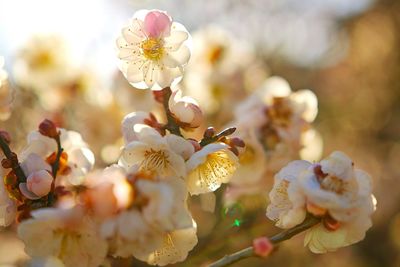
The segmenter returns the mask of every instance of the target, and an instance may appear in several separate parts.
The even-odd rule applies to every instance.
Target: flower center
[[[332,176],[328,175],[330,176],[325,177],[320,183],[322,189],[329,191],[334,192],[339,195],[344,193],[345,189],[345,182],[341,179],[335,176]]]
[[[43,69],[45,69],[51,67],[54,63],[54,58],[52,54],[50,52],[46,51],[42,51],[34,56],[31,61],[30,64],[32,68]]]
[[[164,53],[163,41],[160,39],[153,38],[149,38],[142,42],[141,46],[143,54],[147,59],[156,61],[160,60]]]
[[[59,162],[57,175],[58,174],[63,175],[68,175],[66,174],[70,173],[71,169],[68,164],[68,155],[66,152],[62,152]],[[52,165],[56,162],[57,155],[54,151],[51,155],[46,158],[46,162]]]
[[[169,163],[168,159],[168,155],[166,155],[165,151],[160,150],[158,151],[151,149],[144,152],[144,159],[142,163],[141,164],[141,170],[148,171],[153,171],[158,172],[166,168]]]
[[[199,165],[198,169],[199,185],[202,187],[206,187],[211,188],[214,190],[220,186],[221,182],[227,182],[236,169],[236,165],[229,157],[225,152],[221,151],[217,151],[208,155],[205,162]]]
[[[223,46],[217,45],[213,47],[211,47],[211,48],[208,52],[206,57],[211,65],[213,65],[217,64],[219,60],[221,60],[225,52],[225,48]]]
[[[267,109],[267,115],[272,122],[274,124],[278,126],[284,127],[288,127],[290,125],[291,119],[293,113],[291,108],[286,97],[274,97],[272,107]]]

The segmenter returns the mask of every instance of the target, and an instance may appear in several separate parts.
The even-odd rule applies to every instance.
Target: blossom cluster
[[[107,155],[109,150],[104,150],[103,168],[95,166],[95,154],[79,132],[62,129],[60,121],[47,119],[41,122],[37,130],[28,135],[25,147],[16,154],[10,148],[14,141],[7,131],[0,131],[0,146],[3,153],[0,170],[0,226],[17,225],[18,235],[25,244],[25,250],[39,265],[91,267],[102,266],[108,258],[135,258],[149,264],[162,266],[183,261],[198,242],[197,224],[192,215],[189,202],[193,195],[201,195],[207,211],[213,211],[216,203],[213,193],[226,183],[225,200],[234,201],[246,194],[265,194],[271,188],[266,216],[284,230],[300,226],[311,217],[320,222],[306,231],[305,243],[314,253],[325,253],[360,241],[371,226],[371,215],[375,209],[371,178],[366,172],[355,168],[351,159],[342,152],[335,152],[318,163],[322,153],[322,139],[312,124],[318,113],[318,99],[311,90],[292,91],[287,81],[279,77],[271,77],[266,80],[250,93],[240,86],[245,78],[238,74],[251,66],[252,60],[239,60],[231,55],[250,54],[251,49],[235,46],[236,42],[214,28],[194,38],[199,52],[194,54],[195,66],[188,64],[192,51],[192,38],[184,26],[174,21],[166,12],[158,10],[139,10],[116,40],[117,58],[124,82],[148,94],[142,95],[132,92],[144,108],[130,113],[122,117],[120,141],[114,142],[122,147],[113,155]],[[63,109],[64,93],[73,98],[83,87],[84,75],[68,71],[72,66],[58,51],[63,48],[58,39],[35,38],[29,46],[21,52],[15,65],[15,81],[19,86],[38,92],[39,99],[48,110]],[[6,72],[0,69],[0,98],[5,104],[0,106],[0,119],[9,117],[11,93]],[[254,254],[265,258],[272,252],[275,244],[264,236],[253,241]],[[95,131],[118,132],[107,118],[97,119],[106,113],[95,115],[99,125]],[[206,127],[206,118],[228,125],[220,133],[213,127]],[[200,104],[193,98],[183,94],[200,95]],[[147,106],[148,100],[157,107],[156,112]],[[238,104],[240,98],[245,96],[245,100]],[[183,89],[178,83],[182,80]]]
[[[121,257],[133,257],[154,265],[164,265],[182,261],[197,243],[196,224],[188,208],[187,200],[189,196],[212,192],[230,180],[238,165],[239,150],[245,146],[239,138],[228,137],[236,128],[230,128],[218,133],[211,127],[205,130],[201,140],[184,137],[203,123],[202,111],[194,99],[182,95],[181,91],[170,87],[183,69],[180,54],[183,43],[189,36],[182,26],[173,22],[166,13],[159,11],[147,11],[136,14],[131,25],[123,30],[123,36],[118,39],[119,56],[126,68],[121,69],[131,83],[142,81],[143,87],[154,89],[154,98],[166,112],[160,120],[151,112],[134,112],[125,116],[121,126],[124,143],[117,163],[103,169],[94,169],[94,155],[79,133],[59,128],[51,120],[44,120],[36,130],[28,135],[26,146],[18,155],[10,151],[4,151],[6,157],[2,162],[2,173],[5,178],[0,187],[0,222],[3,227],[18,221],[18,235],[24,241],[26,252],[35,259],[54,257],[67,266],[100,266],[108,256]],[[1,142],[7,147],[11,137],[5,132],[1,132]],[[150,74],[153,67],[158,69]],[[135,17],[143,13],[144,17]]]
[[[289,229],[303,222],[308,214],[321,218],[321,223],[308,230],[304,242],[313,253],[323,253],[356,243],[365,238],[365,233],[372,225],[370,216],[375,210],[376,201],[372,193],[371,177],[365,171],[354,168],[354,164],[350,158],[342,152],[336,151],[316,164],[299,160],[291,162],[275,175],[274,185],[269,195],[270,203],[267,209],[267,217],[276,222],[276,226],[285,229]]]
[[[239,159],[240,166],[231,181],[231,187],[227,195],[228,203],[243,195],[262,193],[268,190],[273,175],[289,162],[299,158],[309,160],[318,160],[322,152],[322,141],[318,132],[312,128],[311,124],[317,115],[317,98],[313,92],[305,89],[293,92],[287,81],[279,77],[269,77],[263,85],[235,108],[235,118],[231,124],[237,127],[237,136],[244,140],[246,146]]]

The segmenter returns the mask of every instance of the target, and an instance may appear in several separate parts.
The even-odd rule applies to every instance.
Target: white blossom
[[[366,172],[354,168],[352,160],[342,152],[334,152],[319,163],[313,164],[303,161],[295,161],[289,164],[276,175],[274,187],[269,195],[271,202],[267,209],[267,216],[277,222],[277,226],[283,228],[291,228],[303,221],[307,212],[321,218],[321,223],[308,230],[304,242],[313,253],[323,253],[356,243],[363,239],[367,230],[372,226],[370,216],[374,212],[376,202],[372,192],[371,178]]]
[[[214,191],[220,187],[222,183],[228,183],[230,180],[238,165],[238,159],[234,153],[229,150],[227,145],[223,143],[213,143],[205,146],[200,150],[194,153],[186,163],[189,174],[185,179],[190,194],[195,195]]]
[[[172,94],[169,100],[169,108],[173,117],[177,120],[181,127],[188,130],[199,127],[203,121],[203,115],[201,110],[196,100],[190,97],[186,96],[182,97],[182,91],[176,89]]]
[[[190,57],[190,51],[188,44],[189,34],[183,25],[172,21],[171,17],[166,13],[158,10],[139,10],[134,15],[128,26],[122,29],[122,35],[117,39],[118,55],[120,62],[120,69],[129,82],[135,87],[141,89],[145,89],[150,88],[154,90],[158,90],[178,83],[182,77],[183,73],[183,68],[187,63]]]
[[[136,133],[137,141],[132,141],[123,148],[122,155],[119,162],[120,164],[128,169],[135,165],[139,165],[141,170],[150,171],[165,177],[167,176],[184,177],[186,174],[185,160],[194,152],[194,149],[190,142],[181,137],[171,134],[163,137],[154,129],[145,125],[138,124],[133,127]]]
[[[95,159],[92,152],[79,133],[74,131],[68,131],[64,129],[59,129],[61,145],[63,149],[63,155],[61,156],[58,173],[57,184],[63,185],[80,184],[84,174],[88,173],[93,167]],[[21,159],[25,159],[28,155],[33,153],[38,155],[43,159],[50,163],[51,163],[55,160],[55,156],[57,152],[57,145],[56,141],[48,137],[44,136],[37,131],[33,131],[28,136],[28,143],[21,153]]]
[[[77,208],[69,209],[45,208],[31,212],[32,218],[24,221],[18,226],[18,234],[25,244],[25,250],[30,256],[41,258],[52,256],[59,258],[67,267],[97,267],[104,261],[107,251],[107,243],[98,235],[98,227],[90,218],[86,216]]]

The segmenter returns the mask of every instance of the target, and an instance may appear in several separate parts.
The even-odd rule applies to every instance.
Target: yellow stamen
[[[161,39],[149,38],[142,42],[141,46],[143,53],[143,54],[146,58],[150,60],[157,61],[161,59],[164,54],[164,51],[163,42]]]

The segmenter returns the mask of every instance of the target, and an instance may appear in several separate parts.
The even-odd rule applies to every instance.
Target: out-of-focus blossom
[[[113,165],[101,171],[95,171],[86,175],[83,185],[88,189],[83,192],[83,200],[86,205],[86,207],[92,211],[93,216],[101,218],[106,218],[115,214],[120,211],[128,208],[134,199],[135,195],[134,189],[131,186],[127,180],[125,171],[120,167],[116,165]]]
[[[173,116],[177,121],[180,126],[185,129],[188,130],[199,127],[203,121],[203,115],[201,110],[196,100],[188,96],[182,97],[182,91],[176,89],[173,93],[169,100],[169,108]]]
[[[28,267],[65,267],[64,263],[59,259],[56,257],[48,257],[46,258],[37,258],[33,259],[29,262]]]
[[[120,164],[128,168],[138,164],[141,170],[154,172],[162,176],[168,176],[185,177],[186,173],[185,159],[187,159],[194,151],[194,149],[190,142],[181,137],[174,135],[161,136],[156,130],[146,125],[138,124],[133,127],[136,133],[137,141],[133,141],[127,144],[123,149],[122,155],[120,160]]]
[[[194,44],[193,58],[187,67],[183,83],[184,85],[184,92],[199,101],[200,105],[206,114],[213,119],[213,122],[221,124],[226,123],[232,116],[232,107],[239,103],[248,93],[261,84],[266,75],[266,68],[256,59],[251,46],[240,40],[234,38],[224,30],[215,26],[209,26],[193,34]]]
[[[147,256],[147,261],[149,264],[163,266],[176,263],[185,260],[188,255],[189,251],[191,251],[197,243],[198,241],[196,232],[197,228],[196,224],[193,220],[191,227],[183,229],[175,230],[164,235],[162,245],[153,252]]]
[[[143,180],[137,182],[137,190],[146,198],[148,199],[148,203],[142,212],[145,219],[151,225],[160,227],[165,230],[168,231],[190,227],[192,224],[192,219],[187,207],[186,202],[188,194],[184,181],[178,178],[165,178],[163,181],[155,182]]]
[[[276,222],[276,226],[286,229],[291,228],[303,222],[306,216],[306,210],[304,206],[304,202],[301,196],[298,200],[296,194],[290,194],[291,190],[296,192],[298,186],[297,183],[297,177],[306,169],[311,166],[310,162],[298,160],[290,163],[279,171],[274,178],[274,185],[269,195],[270,203],[267,209],[267,214],[268,218]]]
[[[0,56],[0,120],[6,120],[10,117],[11,113],[12,92],[11,88],[8,83],[8,73],[3,69],[4,65],[4,58]]]
[[[64,41],[60,37],[51,35],[49,36],[42,35],[44,36],[34,36],[21,50],[18,55],[14,64],[13,74],[16,81],[22,87],[39,91],[51,90],[53,86],[58,86],[67,82],[73,77],[74,73],[70,60],[67,48]]]
[[[194,153],[186,163],[187,169],[189,173],[185,180],[190,194],[195,195],[205,193],[212,192],[219,188],[224,183],[228,183],[238,166],[238,159],[236,155],[228,149],[228,145],[221,143],[208,144],[200,150]]]
[[[121,174],[125,174],[125,178],[131,188],[130,192],[132,204],[123,209],[117,210],[114,214],[109,213],[107,218],[103,222],[101,226],[101,233],[103,237],[107,239],[110,245],[110,251],[112,255],[126,257],[131,255],[150,264],[169,264],[184,260],[189,252],[197,242],[196,232],[196,228],[193,224],[191,216],[186,203],[188,194],[184,181],[179,178],[163,177],[159,177],[151,173],[140,171],[137,166],[127,169],[115,165],[105,170],[103,177],[107,177],[113,181],[116,177],[115,171]],[[115,190],[109,193],[116,198],[121,197],[121,189],[119,193]],[[187,239],[182,237],[179,233],[188,233]],[[104,202],[98,197],[99,203]],[[105,178],[103,184],[108,182]],[[173,252],[168,254],[167,250]]]
[[[141,90],[137,89],[130,84],[120,71],[115,75],[111,89],[115,99],[116,103],[125,113],[129,113],[134,111],[153,112],[155,111],[156,102],[153,97],[153,94],[151,90]]]
[[[237,133],[247,145],[239,157],[240,165],[231,182],[234,186],[246,185],[249,189],[249,194],[261,192],[267,183],[262,180],[269,179],[269,175],[277,171],[290,161],[301,157],[308,160],[318,160],[322,152],[322,142],[318,133],[310,127],[317,114],[317,98],[310,90],[300,90],[292,93],[288,82],[279,77],[271,77],[265,81],[264,85],[238,106],[235,112],[236,119],[233,123],[238,129]],[[261,185],[254,187],[251,185]],[[251,192],[253,188],[256,192]]]
[[[275,178],[275,183],[270,195],[271,204],[267,207],[267,216],[277,222],[277,226],[283,228],[290,228],[302,222],[307,212],[321,218],[321,223],[308,230],[304,242],[313,253],[323,253],[356,243],[365,238],[365,233],[372,225],[370,217],[375,209],[375,200],[372,192],[371,178],[366,172],[354,168],[354,164],[348,156],[341,152],[333,152],[330,156],[315,165],[305,161],[295,161],[286,166]]]
[[[107,251],[107,243],[99,235],[97,225],[88,217],[84,215],[79,207],[68,209],[46,208],[31,212],[32,218],[22,222],[18,228],[18,235],[24,241],[26,253],[33,257],[44,258],[51,256],[57,257],[64,263],[66,267],[78,266],[87,267],[99,266],[104,261]]]
[[[187,63],[190,57],[190,50],[187,43],[189,34],[183,25],[172,21],[172,19],[167,13],[156,10],[140,10],[135,13],[132,20],[129,25],[122,30],[122,36],[117,39],[118,55],[120,59],[120,69],[127,79],[134,87],[142,89],[150,88],[154,90],[158,90],[170,86],[179,82],[183,73],[183,68]]]
[[[57,184],[64,185],[79,184],[84,174],[91,170],[94,164],[94,156],[84,141],[79,133],[72,131],[68,131],[64,129],[59,129],[60,133],[60,139],[63,150],[61,157],[58,173],[60,175],[57,179]],[[56,160],[57,146],[56,141],[48,137],[44,136],[37,131],[33,131],[28,136],[28,144],[21,153],[22,160],[32,154],[38,155],[48,163],[52,164]]]

